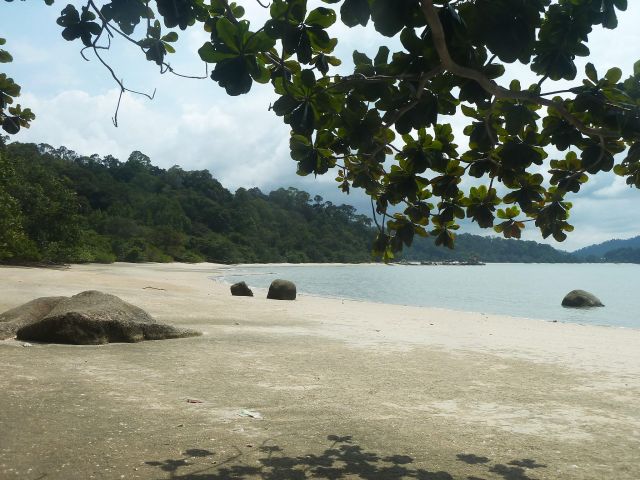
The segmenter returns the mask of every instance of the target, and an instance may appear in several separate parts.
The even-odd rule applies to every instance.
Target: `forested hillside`
[[[0,148],[0,262],[83,262],[141,261],[164,262],[172,261],[195,262],[360,262],[369,260],[373,235],[369,219],[347,205],[338,206],[293,188],[281,189],[265,194],[256,189],[229,192],[207,171],[185,171],[176,166],[166,170],[153,166],[149,158],[140,152],[133,152],[125,163],[113,157],[82,156],[63,147],[56,149],[47,145],[13,143]]]
[[[606,263],[633,263],[640,264],[640,248],[617,248],[619,249],[612,250],[606,253],[603,258],[602,261]]]
[[[476,259],[484,262],[527,263],[552,263],[573,262],[577,260],[570,254],[556,249],[550,246],[532,241],[525,241],[467,234],[461,234],[456,237],[455,250],[435,246],[433,238],[429,237],[416,239],[411,247],[406,249],[403,253],[403,258],[413,261],[430,260],[440,261],[449,260],[455,260],[464,261]]]
[[[619,258],[621,255],[624,256],[624,252],[629,252],[640,248],[640,236],[627,239],[614,239],[598,244],[587,246],[572,253],[577,256],[584,259],[598,260],[609,257],[609,254],[617,251],[619,251],[612,256]],[[636,257],[639,255],[636,252]]]

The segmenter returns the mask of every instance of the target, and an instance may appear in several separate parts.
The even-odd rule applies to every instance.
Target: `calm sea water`
[[[342,266],[248,266],[234,267],[222,279],[228,282],[245,281],[252,287],[267,288],[274,278],[284,278],[296,283],[299,293],[407,305],[438,307],[456,310],[490,313],[567,322],[640,328],[640,265],[620,264],[490,264],[485,266],[408,266],[364,265]],[[574,289],[587,290],[601,299],[606,307],[580,310],[563,308],[560,304],[564,295]]]

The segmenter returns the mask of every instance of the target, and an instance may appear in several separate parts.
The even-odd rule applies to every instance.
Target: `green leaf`
[[[217,62],[215,67],[211,74],[211,78],[219,83],[220,87],[224,87],[228,95],[235,96],[247,93],[250,91],[253,81],[250,72],[249,66],[243,57],[234,57],[236,58],[225,59]]]
[[[0,63],[9,63],[13,61],[13,59],[11,55],[6,50],[0,49]]]
[[[198,54],[203,61],[209,63],[216,63],[226,59],[234,58],[238,56],[237,53],[222,52],[218,50],[209,42],[207,42],[198,50]]]
[[[238,53],[240,52],[239,47],[237,40],[238,31],[238,27],[231,22],[225,18],[221,18],[216,24],[216,32],[218,37],[228,48],[234,52]]]
[[[305,20],[305,24],[310,25],[316,25],[323,28],[327,28],[334,24],[336,20],[336,14],[334,10],[328,8],[322,7],[318,7],[310,12]]]
[[[605,75],[605,78],[610,81],[609,82],[613,83],[617,83],[621,78],[622,76],[622,72],[620,68],[614,67],[610,69],[609,69]]]
[[[585,68],[585,72],[587,76],[593,83],[597,83],[598,81],[598,75],[594,65],[590,62],[586,64]]]
[[[345,0],[340,9],[341,19],[344,24],[350,27],[358,25],[366,26],[369,20],[371,13],[369,2],[369,0]]]
[[[9,135],[14,135],[20,132],[20,122],[18,117],[12,117],[6,116],[2,123],[2,129],[6,131]]]
[[[178,35],[177,33],[172,31],[160,38],[165,42],[176,42],[178,39]]]

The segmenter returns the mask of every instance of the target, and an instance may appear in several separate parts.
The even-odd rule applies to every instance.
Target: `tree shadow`
[[[412,479],[421,480],[455,480],[451,473],[444,471],[431,471],[413,466],[414,458],[406,455],[391,455],[384,456],[365,450],[353,441],[351,436],[328,435],[327,439],[330,444],[323,452],[317,454],[313,453],[299,456],[287,456],[281,447],[264,442],[258,449],[260,456],[257,461],[250,465],[245,462],[243,452],[234,446],[235,453],[219,463],[205,464],[196,460],[216,456],[215,452],[197,448],[186,450],[181,458],[145,462],[148,466],[156,467],[169,475],[160,477],[169,480],[246,480],[250,479],[271,480],[299,480],[314,479],[337,480],[341,479],[392,480]],[[489,458],[466,453],[456,455],[457,460],[478,469],[477,476],[467,476],[465,480],[487,480],[483,475],[498,476],[506,480],[537,480],[529,475],[531,470],[547,467],[531,459],[512,460],[506,464],[494,463]]]

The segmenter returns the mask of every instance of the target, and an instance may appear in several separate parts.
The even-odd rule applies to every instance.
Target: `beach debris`
[[[150,289],[162,291],[166,291],[166,289],[162,288],[154,287],[150,286],[146,286],[142,288],[145,289]]]
[[[25,342],[23,344],[22,342],[22,347],[32,347],[33,345],[31,343]]]
[[[243,409],[237,414],[241,417],[245,417],[257,419],[263,419],[263,417],[261,413],[256,411],[245,409]]]
[[[604,307],[601,301],[594,295],[586,291],[582,290],[573,290],[566,295],[562,301],[562,307],[577,308]]]
[[[86,291],[70,297],[47,297],[35,300],[1,315],[14,319],[10,322],[21,325],[15,333],[18,340],[68,344],[91,345],[104,344],[112,342],[137,342],[145,340],[156,340],[197,336],[200,332],[176,328],[169,325],[157,323],[153,317],[143,310],[115,296],[96,291]]]
[[[188,398],[187,401],[187,403],[196,404],[200,404],[205,403],[201,400]]]
[[[270,285],[267,297],[268,299],[283,300],[296,300],[296,286],[293,282],[286,280],[280,279],[276,279]]]
[[[232,296],[246,296],[253,297],[253,292],[245,282],[241,281],[232,285],[230,288]]]

